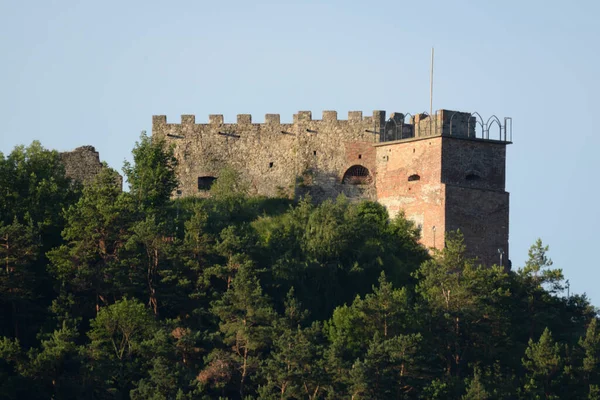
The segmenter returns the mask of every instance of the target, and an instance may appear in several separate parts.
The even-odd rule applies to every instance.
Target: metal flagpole
[[[433,114],[432,106],[433,102],[433,81],[434,61],[434,49],[432,46],[431,53],[431,58],[430,79],[430,116],[434,115]]]

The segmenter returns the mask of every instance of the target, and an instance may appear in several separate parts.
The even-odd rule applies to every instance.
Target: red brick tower
[[[397,123],[403,116],[384,128],[381,142],[375,145],[377,154],[376,178],[377,200],[386,206],[392,216],[401,210],[422,229],[422,243],[428,247],[443,248],[445,232],[460,230],[464,235],[468,253],[487,265],[500,264],[508,268],[509,208],[509,195],[505,190],[505,173],[506,145],[510,143],[510,132],[506,131],[511,121],[507,118],[503,123],[494,117],[484,123],[476,114],[440,110],[432,117],[421,115],[413,117],[410,124]]]

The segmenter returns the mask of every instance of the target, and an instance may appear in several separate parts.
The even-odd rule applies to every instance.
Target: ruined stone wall
[[[72,179],[86,184],[92,181],[102,168],[103,167],[98,153],[93,146],[81,146],[69,152],[64,152],[60,153],[61,159],[65,167],[66,176]]]
[[[292,197],[309,193],[317,200],[334,197],[341,192],[352,198],[375,199],[374,183],[367,185],[347,185],[342,182],[344,174],[352,165],[365,166],[374,177],[375,171],[375,152],[372,145],[378,141],[381,127],[385,120],[385,111],[374,111],[373,116],[363,117],[362,112],[349,112],[347,120],[338,120],[336,111],[324,111],[322,120],[313,120],[311,112],[304,111],[294,115],[293,123],[281,124],[279,114],[267,114],[264,123],[252,123],[251,115],[238,115],[237,123],[225,123],[222,115],[211,115],[207,124],[197,124],[193,115],[183,115],[179,124],[168,123],[165,116],[153,116],[153,137],[165,138],[175,148],[175,154],[179,161],[178,174],[182,196],[206,196],[209,192],[198,189],[198,177],[216,177],[224,167],[229,166],[240,172],[250,185],[252,194]]]

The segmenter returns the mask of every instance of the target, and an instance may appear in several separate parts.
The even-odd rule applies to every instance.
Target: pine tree
[[[90,318],[97,314],[102,306],[107,305],[129,291],[128,271],[121,268],[121,252],[129,236],[129,225],[132,218],[132,209],[129,196],[122,193],[117,183],[121,180],[116,171],[104,167],[91,184],[85,187],[82,196],[77,203],[67,210],[67,223],[62,235],[67,243],[50,251],[48,256],[52,263],[50,270],[61,284],[62,291],[71,293],[77,297],[76,310],[66,304],[56,306],[61,312],[72,314],[76,317]]]
[[[579,346],[584,350],[584,355],[582,369],[584,380],[589,387],[589,394],[590,398],[600,398],[600,393],[598,389],[600,386],[600,332],[597,328],[597,319],[593,318],[588,326],[585,337],[580,339]]]
[[[91,321],[91,328],[88,334],[90,341],[88,350],[89,366],[95,374],[96,383],[100,386],[97,391],[125,396],[134,388],[133,384],[145,375],[155,354],[148,349],[146,342],[152,339],[157,333],[158,327],[150,311],[139,301],[125,298],[107,307],[101,308],[96,318]]]
[[[240,398],[244,398],[247,391],[247,383],[259,366],[259,355],[270,346],[272,341],[273,325],[275,314],[268,299],[263,293],[259,282],[252,269],[252,265],[248,263],[241,265],[229,289],[223,295],[221,299],[214,302],[212,311],[220,320],[219,329],[223,336],[223,341],[231,350],[239,377],[237,384]]]
[[[466,382],[468,383],[466,393],[462,396],[461,400],[485,400],[490,399],[490,395],[486,390],[480,378],[480,370],[476,367],[472,378]]]
[[[525,378],[524,391],[526,395],[533,399],[541,398],[550,399],[557,399],[555,385],[562,370],[563,362],[561,355],[561,348],[560,344],[555,342],[550,331],[546,328],[537,343],[530,340],[523,359],[523,366],[527,371]]]
[[[2,326],[12,328],[11,337],[20,338],[20,329],[21,321],[28,321],[24,313],[33,306],[30,305],[40,296],[36,293],[36,274],[34,262],[37,260],[40,244],[37,239],[37,233],[30,219],[27,224],[19,223],[16,216],[14,220],[10,225],[5,225],[0,221],[0,260],[2,267],[0,271],[0,307],[8,308],[7,312],[1,317],[4,322]],[[6,330],[5,334],[10,334]]]

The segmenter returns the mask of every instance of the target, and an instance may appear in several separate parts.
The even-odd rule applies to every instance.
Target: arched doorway
[[[342,179],[342,184],[355,185],[367,185],[372,183],[372,177],[368,169],[361,165],[354,165],[346,170]]]

